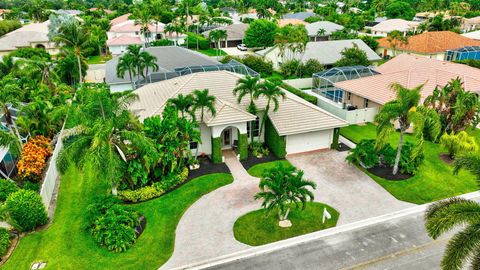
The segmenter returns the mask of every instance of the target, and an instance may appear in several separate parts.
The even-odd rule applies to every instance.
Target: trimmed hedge
[[[334,128],[333,134],[333,138],[331,146],[331,149],[337,149],[339,144],[340,129],[338,128]]]
[[[0,256],[2,256],[6,254],[10,245],[11,241],[10,240],[10,233],[4,228],[0,228]]]
[[[128,202],[140,202],[148,200],[159,197],[169,191],[173,189],[188,179],[188,175],[189,171],[186,167],[182,172],[182,173],[174,177],[163,180],[162,181],[153,183],[153,185],[144,187],[134,190],[126,190],[118,191],[118,197],[122,200]]]
[[[284,89],[296,95],[313,104],[316,105],[318,104],[318,101],[316,97],[309,95],[285,83],[282,83],[281,86]]]
[[[239,131],[238,136],[238,149],[240,156],[240,160],[244,160],[248,158],[248,137],[246,133],[241,135]]]
[[[265,124],[265,142],[273,153],[279,158],[284,158],[286,155],[286,140],[285,136],[279,136],[269,118],[267,118],[267,120]]]
[[[212,162],[215,163],[222,163],[222,153],[221,138],[219,137],[215,138],[212,138]]]

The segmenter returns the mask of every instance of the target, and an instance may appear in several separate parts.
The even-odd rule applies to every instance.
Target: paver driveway
[[[241,216],[247,213],[260,208],[261,202],[253,200],[253,196],[259,191],[258,185],[260,179],[250,176],[232,152],[224,152],[225,162],[231,171],[235,181],[232,184],[222,187],[203,196],[188,209],[181,218],[176,230],[175,248],[172,256],[166,264],[161,267],[161,269],[167,269],[176,267],[213,258],[249,248],[250,246],[246,245],[235,240],[233,233],[233,226],[236,220]]]
[[[325,152],[314,152],[290,156],[286,158],[296,167],[304,171],[306,178],[317,183],[317,188],[314,192],[315,196],[315,201],[323,202],[337,209],[340,213],[340,218],[337,225],[340,225],[378,216],[414,206],[413,204],[397,200],[388,192],[379,185],[372,179],[354,166],[346,163],[345,158],[348,152],[327,151]]]

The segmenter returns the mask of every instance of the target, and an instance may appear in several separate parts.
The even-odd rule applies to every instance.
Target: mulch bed
[[[337,151],[342,152],[351,150],[352,149],[343,143],[339,143],[337,149]]]
[[[244,160],[240,161],[244,168],[247,170],[254,166],[258,164],[275,161],[277,160],[281,160],[284,158],[279,158],[270,152],[269,155],[263,156],[262,158],[258,158],[255,156],[250,152],[249,153],[248,158]]]
[[[412,177],[413,175],[405,173],[401,173],[400,171],[395,175],[392,174],[393,168],[391,167],[380,166],[376,166],[371,168],[367,169],[367,171],[375,175],[387,180],[399,181],[406,180]]]
[[[230,173],[229,169],[225,163],[218,164],[214,164],[208,157],[198,157],[199,165],[200,163],[200,167],[199,169],[191,170],[189,172],[188,180],[190,180],[203,175],[215,173]]]
[[[440,154],[439,157],[442,161],[450,165],[451,164],[452,164],[454,160],[447,154]]]

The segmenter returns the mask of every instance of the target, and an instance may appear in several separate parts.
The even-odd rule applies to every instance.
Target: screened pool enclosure
[[[469,46],[454,50],[448,50],[445,56],[445,60],[447,61],[451,61],[472,60],[480,60],[480,46]]]
[[[173,71],[164,70],[162,71],[150,73],[145,79],[142,79],[135,82],[135,88],[138,88],[142,86],[147,84],[161,81],[174,78],[180,76],[201,72],[218,71],[224,70],[244,75],[248,75],[254,77],[260,76],[257,72],[245,65],[237,61],[231,60],[230,62],[223,64],[212,65],[192,66],[177,68]]]
[[[335,83],[365,77],[376,75],[381,73],[376,72],[372,67],[360,66],[350,66],[346,67],[337,67],[333,68],[317,73],[313,75],[313,87],[312,91],[315,93],[325,97],[335,102],[342,103],[343,101],[343,95],[344,91],[334,86]]]

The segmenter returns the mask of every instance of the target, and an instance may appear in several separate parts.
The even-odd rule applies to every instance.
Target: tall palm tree
[[[83,83],[82,66],[83,51],[87,48],[90,40],[90,35],[86,28],[82,27],[75,19],[74,21],[65,23],[59,27],[58,34],[52,39],[56,44],[72,48],[76,57],[79,70],[79,82],[80,86]]]
[[[148,77],[150,67],[154,73],[155,72],[158,71],[159,67],[157,63],[157,58],[146,51],[142,51],[140,54],[141,60],[140,64],[141,66],[142,76],[145,80],[147,75]],[[144,70],[144,74],[143,72]]]
[[[152,0],[150,7],[152,19],[155,21],[155,35],[159,34],[158,33],[158,26],[161,21],[163,17],[163,14],[166,8],[167,4],[162,0],[154,0],[153,2]],[[156,35],[155,38],[156,40]]]
[[[304,172],[293,167],[286,167],[280,164],[280,165],[265,172],[260,182],[259,187],[262,191],[255,195],[254,199],[263,199],[262,207],[269,211],[276,209],[279,221],[283,221],[288,220],[288,216],[293,203],[298,207],[302,204],[302,211],[306,206],[307,200],[314,201],[314,195],[308,188],[316,189],[316,183],[303,178]]]
[[[153,22],[151,10],[146,6],[137,6],[133,11],[132,15],[135,19],[133,24],[141,26],[140,27],[140,31],[143,35],[145,40],[144,45],[149,43],[150,27],[151,23]]]
[[[227,42],[226,40],[228,36],[227,35],[227,31],[225,30],[213,30],[209,32],[209,37],[210,41],[215,43],[216,45],[217,52],[216,53],[218,58],[219,54],[220,48],[221,47],[220,43],[223,39],[226,43]]]
[[[394,30],[387,35],[387,40],[393,50],[393,53],[395,57],[396,55],[396,50],[398,45],[406,45],[408,42],[408,38],[401,32],[397,30]]]
[[[189,94],[185,96],[183,94],[179,94],[176,98],[173,98],[169,99],[169,103],[179,111],[183,119],[184,118],[186,113],[194,117],[194,114],[191,109],[194,103],[194,97],[190,94]]]
[[[141,77],[143,73],[141,69],[142,67],[142,63],[143,61],[141,53],[142,51],[142,47],[139,45],[128,45],[127,48],[125,55],[129,55],[131,57],[136,69],[136,71],[135,73],[137,77],[137,80],[140,80],[140,75]]]
[[[23,146],[22,140],[13,116],[11,109],[12,106],[19,106],[20,102],[18,96],[21,91],[17,85],[12,84],[8,84],[1,88],[0,89],[0,109],[4,119],[7,131],[0,128],[0,133],[2,133],[0,137],[0,145],[3,146],[9,147],[13,153],[20,153]]]
[[[267,99],[267,104],[264,111],[262,122],[260,128],[260,137],[266,124],[267,117],[270,111],[270,108],[272,101],[274,106],[273,111],[276,112],[279,108],[279,98],[285,99],[286,95],[281,88],[277,84],[267,80],[265,80],[260,86],[259,91],[255,95],[256,98],[262,96]]]
[[[315,41],[317,41],[317,37],[324,37],[326,35],[327,31],[325,29],[322,28],[318,29],[318,30],[315,36]]]
[[[425,227],[430,237],[436,239],[445,233],[457,227],[462,227],[463,229],[456,233],[448,243],[441,263],[442,269],[451,270],[464,269],[464,264],[469,262],[472,269],[479,269],[480,265],[480,249],[477,248],[480,244],[479,230],[480,226],[480,204],[475,201],[461,198],[453,198],[435,203],[428,208],[425,214]],[[455,160],[454,167],[455,165],[454,173],[458,173],[460,169],[465,168],[476,176],[478,181],[480,181],[480,155],[477,153],[459,157]]]
[[[183,33],[183,28],[179,25],[171,23],[167,25],[166,25],[164,29],[165,34],[175,34],[175,46],[179,46],[178,41],[180,33]]]
[[[200,124],[199,122],[200,129],[200,133],[201,131],[201,123],[204,122],[204,113],[206,112],[210,112],[212,116],[216,115],[215,101],[215,97],[210,95],[209,94],[209,89],[199,90],[198,89],[193,91],[193,105],[192,109],[193,113],[198,112],[196,111],[200,110]],[[195,154],[195,158],[197,158],[198,154],[198,146]]]
[[[233,93],[237,98],[237,102],[240,103],[244,97],[249,96],[250,100],[247,110],[251,114],[255,115],[259,112],[255,103],[256,95],[260,88],[259,77],[254,77],[247,75],[246,77],[239,79],[236,86],[233,91]],[[250,135],[252,144],[254,140],[253,131],[253,126],[254,122],[251,122],[250,125],[251,126],[250,131]]]
[[[125,54],[119,58],[116,70],[117,77],[122,78],[124,78],[125,74],[125,73],[129,72],[128,73],[132,88],[132,90],[136,88],[134,84],[133,79],[136,74],[137,68],[136,70],[136,65],[134,61],[134,58],[129,54]]]
[[[433,126],[430,127],[431,136],[436,139],[440,133],[441,127],[438,115],[433,118],[427,116],[433,111],[423,107],[421,109],[417,108],[420,100],[420,94],[423,84],[411,89],[406,88],[397,83],[393,83],[391,87],[396,93],[396,99],[386,103],[375,117],[375,122],[378,122],[377,131],[376,149],[381,149],[387,144],[391,134],[395,131],[394,122],[399,122],[400,136],[398,144],[396,157],[392,174],[396,175],[398,171],[405,132],[410,128],[413,123],[416,140],[415,147],[412,158],[414,158],[420,154],[423,148],[424,135],[423,130],[424,124],[427,118],[432,121]]]

